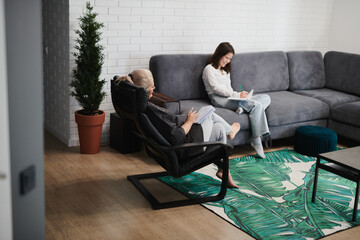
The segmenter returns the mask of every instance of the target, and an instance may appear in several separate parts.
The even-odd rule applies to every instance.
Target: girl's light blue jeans
[[[260,95],[255,95],[248,101],[239,101],[239,106],[243,108],[247,113],[248,111],[252,130],[252,135],[253,137],[264,136],[269,134],[269,131],[267,119],[265,112],[266,108],[270,105],[271,101],[269,95],[265,94],[258,94]]]
[[[214,106],[219,107],[227,108],[234,111],[239,107],[242,107],[245,111],[249,113],[250,125],[251,123],[252,136],[255,137],[262,136],[270,134],[268,126],[267,118],[265,112],[266,108],[270,105],[271,101],[269,95],[265,94],[260,94],[254,95],[250,100],[246,101],[239,101],[229,100],[225,97],[214,94],[209,95],[211,101]]]

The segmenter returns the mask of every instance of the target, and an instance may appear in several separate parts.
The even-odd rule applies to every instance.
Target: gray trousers
[[[252,136],[255,137],[266,135],[270,133],[269,131],[267,119],[265,112],[266,108],[270,105],[271,101],[269,95],[265,94],[260,94],[254,95],[250,100],[246,101],[228,100],[228,98],[220,96],[212,93],[209,97],[213,105],[217,107],[221,107],[236,111],[235,110],[239,107],[242,107],[245,111],[249,113],[249,118],[252,132]]]
[[[211,113],[201,124],[201,125],[203,132],[204,142],[209,141],[220,141],[224,143],[227,143],[227,135],[231,132],[231,128],[229,124],[221,117],[215,113]]]

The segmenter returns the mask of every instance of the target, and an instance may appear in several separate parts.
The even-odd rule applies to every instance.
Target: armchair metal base
[[[210,197],[196,198],[190,199],[180,200],[165,202],[159,202],[145,187],[139,180],[145,179],[154,178],[165,176],[169,176],[168,172],[157,172],[155,173],[142,174],[136,175],[132,175],[127,177],[135,186],[150,203],[154,210],[161,209],[176,207],[191,205],[197,204],[205,202],[218,201],[224,198],[226,194],[227,189],[227,185],[225,181],[228,177],[223,176],[223,180],[221,184],[221,188],[220,192],[216,195]],[[224,174],[229,174],[227,170]]]

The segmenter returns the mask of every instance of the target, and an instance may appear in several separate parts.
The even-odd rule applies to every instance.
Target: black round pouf
[[[316,126],[303,126],[296,129],[295,133],[294,146],[294,150],[299,153],[310,156],[314,157],[321,153],[329,152],[331,151],[335,151],[337,146],[337,136],[336,132],[328,128]]]

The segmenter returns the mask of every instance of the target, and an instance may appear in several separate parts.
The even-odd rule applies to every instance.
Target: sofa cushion
[[[289,90],[295,90],[316,89],[323,88],[325,84],[325,76],[323,60],[321,53],[316,51],[294,51],[286,53],[288,58],[290,83]]]
[[[336,120],[336,121],[348,124],[355,126],[360,127],[360,101],[356,102],[345,103],[337,106],[333,109],[332,115],[332,119]]]
[[[268,93],[271,99],[271,103],[266,111],[269,127],[284,125],[295,123],[328,118],[329,114],[329,108],[327,104],[317,99],[297,94],[287,91],[280,91],[276,92],[272,92]]]
[[[156,91],[166,95],[180,100],[185,99],[195,99],[208,98],[202,79],[202,73],[207,63],[210,56],[209,54],[171,54],[169,55],[157,55],[150,58],[149,68],[153,75],[156,89]]]
[[[315,98],[320,100],[328,104],[330,108],[331,109],[332,109],[336,106],[343,103],[356,101],[360,101],[360,97],[353,95],[333,90],[325,88],[321,89],[307,90],[298,90],[293,92],[295,93]]]
[[[240,83],[245,90],[249,91],[253,88],[255,93],[287,90],[289,86],[289,76],[287,58],[285,53],[280,51],[274,51],[270,52],[244,53],[234,55],[232,59],[232,64],[231,77],[233,90],[241,91],[239,85]]]
[[[360,54],[354,54],[339,52],[329,51],[324,56],[324,61],[326,81],[326,87],[332,89],[360,96]]]
[[[327,104],[314,98],[300,95],[287,91],[280,91],[276,92],[270,92],[268,93],[271,99],[271,103],[266,111],[269,127],[272,127],[302,122],[328,118],[329,114],[329,108]],[[216,113],[225,119],[231,125],[234,121],[241,123],[241,131],[250,129],[250,124],[248,114],[237,114],[233,111],[223,108],[216,108],[215,114]],[[192,107],[196,110],[203,106],[210,104],[210,102],[206,100],[186,100],[181,102],[181,109],[183,114],[186,114]]]

